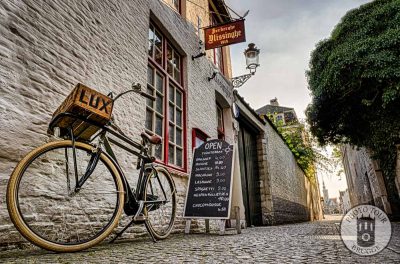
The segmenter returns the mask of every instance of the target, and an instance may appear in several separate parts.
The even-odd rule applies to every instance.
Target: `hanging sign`
[[[190,176],[184,211],[184,218],[210,218],[225,219],[229,218],[232,187],[233,164],[233,146],[222,140],[215,139],[205,142],[199,147],[195,149],[193,157],[191,176]]]
[[[245,32],[244,19],[220,25],[209,27],[204,29],[205,37],[205,50],[213,49],[219,47],[225,46],[246,41],[245,36]]]

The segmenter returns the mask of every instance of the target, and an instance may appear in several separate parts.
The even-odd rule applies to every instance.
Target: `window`
[[[296,120],[295,115],[293,111],[286,111],[288,112],[284,112],[284,118],[285,124],[288,124],[296,122]]]
[[[183,117],[182,113],[183,109],[182,102],[182,92],[175,86],[170,84],[169,89],[169,148],[168,146],[169,159],[168,157],[169,164],[174,164],[182,168],[183,162]]]
[[[180,69],[181,61],[180,56],[168,43],[167,48],[167,70],[168,74],[172,77],[179,83],[181,78]]]
[[[148,55],[153,59],[154,59],[157,64],[162,65],[163,61],[163,38],[160,32],[158,30],[157,31],[153,25],[150,25],[149,34],[149,35]]]
[[[276,122],[278,123],[283,122],[283,115],[282,114],[278,114],[277,116],[276,114]]]
[[[197,17],[197,33],[196,33],[199,37],[201,41],[203,41],[202,36],[203,38],[203,34],[201,34],[202,21],[200,16],[198,14]]]
[[[213,62],[222,74],[224,74],[224,63],[223,52],[223,48],[221,47],[219,47],[212,50],[212,58]],[[221,23],[218,23],[218,20],[215,15],[211,15],[211,25],[217,25]]]
[[[193,128],[192,133],[192,149],[196,148],[203,144],[205,142],[206,142],[209,137],[208,135],[201,130],[197,128]]]
[[[158,135],[164,138],[164,130],[163,126],[164,114],[164,78],[162,74],[153,67],[149,65],[147,75],[148,78],[147,83],[147,93],[155,96],[156,100],[155,102],[149,99],[146,100],[146,118],[145,127],[148,131]],[[161,160],[163,159],[163,147],[156,147],[154,155]]]
[[[186,165],[185,162],[185,147],[186,143],[185,136],[185,93],[182,84],[182,57],[173,46],[160,32],[154,25],[150,24],[149,31],[149,43],[148,56],[149,60],[147,74],[147,93],[151,94],[156,97],[155,103],[147,98],[146,103],[146,110],[145,127],[147,132],[151,134],[156,134],[164,139],[162,146],[153,148],[153,155],[161,162],[170,166],[176,167],[184,170]]]
[[[179,13],[180,9],[180,0],[172,0],[173,4],[173,5],[177,12],[178,11]]]
[[[172,9],[178,12],[179,14],[181,11],[181,0],[161,0],[164,2]]]
[[[217,125],[218,135],[218,139],[225,139],[224,126],[223,111],[221,107],[217,104]]]
[[[215,48],[213,51],[214,56],[213,60],[214,64],[215,64],[222,74],[224,74],[224,70],[223,55],[222,47],[218,47],[220,48]]]

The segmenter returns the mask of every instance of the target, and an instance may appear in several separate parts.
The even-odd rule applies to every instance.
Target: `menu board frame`
[[[205,142],[201,145],[193,150],[191,169],[190,177],[188,182],[188,186],[186,192],[183,216],[184,219],[230,219],[232,196],[233,182],[234,164],[235,150],[234,145],[230,144],[226,141],[217,139],[212,139],[214,140],[209,140]],[[196,159],[196,151],[200,151],[199,149],[205,144],[213,143],[217,142],[223,142],[227,144],[232,150],[232,154],[231,158],[230,163],[231,170],[230,175],[226,175],[225,178],[226,179],[230,178],[229,190],[228,199],[229,199],[228,206],[226,211],[217,216],[209,216],[205,215],[197,216],[186,216],[187,209],[187,205],[189,197],[190,192],[191,181],[196,180],[194,176],[195,174],[194,169],[196,165],[195,157]],[[215,175],[212,176],[215,178]]]

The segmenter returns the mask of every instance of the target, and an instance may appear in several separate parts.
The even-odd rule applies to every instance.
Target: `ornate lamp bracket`
[[[231,80],[234,88],[239,88],[241,86],[249,79],[255,74],[253,73],[249,73],[251,74],[246,74],[232,78]]]

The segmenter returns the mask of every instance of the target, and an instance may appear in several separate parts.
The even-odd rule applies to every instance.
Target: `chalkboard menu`
[[[212,218],[225,219],[229,218],[232,181],[233,170],[232,166],[233,162],[233,146],[222,140],[215,139],[205,142],[199,147],[195,149],[193,157],[191,175],[189,180],[189,184],[186,199],[184,215],[185,218]]]

